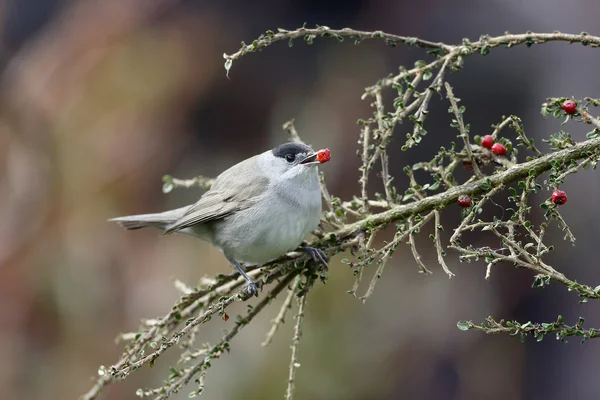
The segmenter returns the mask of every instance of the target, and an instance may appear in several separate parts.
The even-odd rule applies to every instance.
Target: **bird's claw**
[[[301,247],[302,251],[308,253],[316,264],[320,264],[326,269],[328,269],[328,259],[327,255],[322,249],[310,247]]]
[[[254,296],[258,297],[258,288],[255,282],[251,281],[249,281],[244,284],[243,289],[248,293],[250,297]]]

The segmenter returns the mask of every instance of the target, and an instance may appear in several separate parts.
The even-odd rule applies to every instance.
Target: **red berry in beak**
[[[557,205],[562,205],[566,203],[567,201],[567,196],[565,192],[561,190],[555,190],[552,195],[552,202]]]
[[[562,107],[566,114],[571,115],[575,114],[577,105],[573,100],[565,100],[567,101],[563,102]]]
[[[322,149],[317,152],[317,159],[320,163],[324,163],[330,160],[331,156],[331,153],[329,149]]]

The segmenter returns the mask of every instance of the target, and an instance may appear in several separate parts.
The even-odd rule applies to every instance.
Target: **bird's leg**
[[[244,270],[236,261],[229,258],[227,258],[228,260],[231,264],[240,274],[246,281],[246,283],[244,286],[250,296],[258,296],[258,289],[256,283],[248,276]]]
[[[308,247],[300,247],[299,250],[308,253],[316,264],[322,264],[325,269],[328,269],[328,258],[325,252],[321,249],[310,247],[306,246]]]

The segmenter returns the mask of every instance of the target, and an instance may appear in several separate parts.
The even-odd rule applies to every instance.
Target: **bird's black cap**
[[[286,143],[273,148],[272,152],[274,156],[282,158],[289,154],[295,156],[300,153],[307,154],[313,152],[312,148],[304,144],[292,142]]]

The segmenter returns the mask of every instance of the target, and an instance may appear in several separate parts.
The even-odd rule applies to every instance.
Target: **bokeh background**
[[[365,86],[426,56],[424,51],[400,46],[392,49],[379,42],[350,43],[318,38],[312,47],[299,40],[291,49],[284,42],[236,62],[227,80],[221,54],[238,50],[241,39],[249,42],[267,29],[300,27],[303,23],[384,31],[451,43],[488,33],[550,31],[598,33],[599,2],[590,0],[558,0],[290,1],[62,0],[17,0],[0,2],[0,399],[71,399],[88,390],[100,364],[111,366],[122,350],[113,341],[118,332],[135,331],[141,318],[164,315],[178,296],[171,282],[174,277],[194,285],[201,275],[230,271],[226,260],[215,250],[194,239],[181,236],[161,237],[155,230],[126,232],[105,221],[119,215],[157,211],[193,202],[202,192],[182,189],[165,196],[161,191],[161,177],[167,173],[181,178],[216,174],[236,162],[287,140],[281,124],[293,117],[302,137],[317,148],[330,147],[334,158],[324,168],[331,192],[346,199],[357,191],[356,120],[371,115],[367,102],[359,100]],[[297,399],[522,399],[597,398],[600,394],[597,366],[600,343],[571,340],[566,345],[549,338],[539,343],[457,330],[458,319],[481,320],[487,316],[547,322],[562,313],[570,323],[583,315],[591,326],[600,326],[598,304],[578,304],[576,295],[554,285],[544,290],[531,289],[532,274],[506,266],[494,268],[490,282],[484,281],[484,264],[459,264],[451,253],[447,260],[456,277],[450,281],[436,265],[427,234],[417,243],[434,276],[419,275],[407,247],[398,251],[366,305],[346,294],[354,278],[337,257],[332,263],[328,285],[319,285],[310,295],[297,379]],[[561,128],[558,121],[542,119],[539,106],[547,96],[599,96],[599,50],[559,42],[540,46],[493,50],[487,57],[469,57],[462,73],[448,77],[466,107],[473,133],[486,134],[504,113],[522,116],[527,132],[538,140]],[[259,347],[279,306],[277,301],[232,343],[233,352],[214,362],[208,373],[205,399],[280,399],[285,391],[292,323],[287,323],[267,350]],[[594,286],[600,281],[595,243],[599,233],[597,174],[584,171],[564,184],[570,199],[563,212],[579,241],[573,249],[556,229],[548,237],[557,247],[548,262],[571,277]],[[443,99],[434,98],[425,143],[406,153],[399,151],[406,126],[400,126],[392,146],[392,173],[402,189],[402,166],[425,159],[454,138]],[[132,399],[137,388],[160,386],[172,359],[167,356],[104,391],[104,399]],[[234,324],[217,318],[202,328],[200,342],[213,340]],[[450,207],[445,214],[446,232],[458,221],[459,209]],[[572,123],[565,126],[580,141],[586,132]],[[244,304],[229,313],[244,312]],[[543,202],[547,192],[533,200]]]

